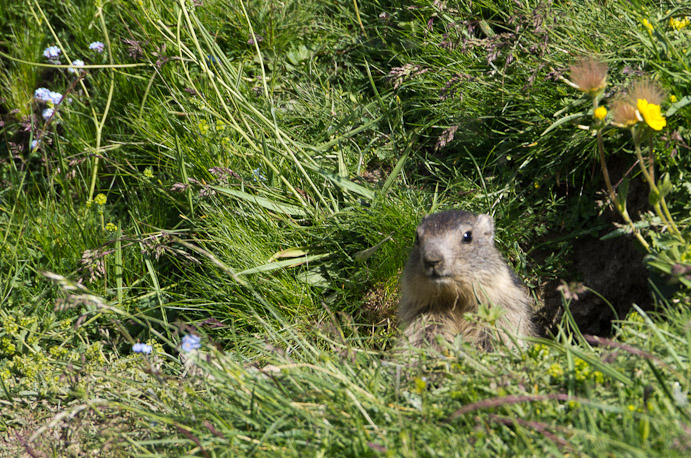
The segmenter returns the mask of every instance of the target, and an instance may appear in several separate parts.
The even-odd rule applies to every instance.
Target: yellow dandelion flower
[[[643,19],[642,23],[649,32],[650,33],[651,33],[655,30],[654,29],[652,25],[647,19]]]
[[[643,119],[652,129],[658,131],[666,126],[666,119],[661,114],[661,108],[659,105],[651,103],[644,99],[638,99],[637,104],[637,108]]]
[[[594,112],[594,117],[599,120],[603,120],[607,115],[608,111],[607,110],[604,106],[599,106]]]
[[[117,231],[118,227],[114,223],[110,222],[105,226],[105,230],[109,232],[113,232]]]
[[[628,410],[633,412],[634,410],[635,412],[636,408],[634,405],[630,404],[628,406]]]
[[[95,197],[94,202],[95,203],[100,206],[104,206],[107,202],[107,198],[104,194],[100,193]]]
[[[673,103],[677,102],[678,99],[677,98],[674,94],[671,94],[669,97],[670,102]]]

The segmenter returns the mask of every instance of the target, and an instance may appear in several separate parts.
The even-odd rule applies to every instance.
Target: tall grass
[[[136,456],[316,455],[329,456],[447,456],[600,454],[683,456],[689,448],[688,298],[683,287],[661,299],[657,313],[634,312],[617,322],[611,339],[581,335],[569,312],[553,338],[532,340],[523,348],[482,355],[459,340],[442,355],[423,350],[411,364],[389,350],[395,338],[396,283],[420,216],[450,206],[494,215],[499,246],[537,294],[540,283],[569,275],[569,246],[575,237],[602,227],[595,136],[578,126],[589,120],[588,101],[560,81],[575,57],[593,53],[611,65],[607,96],[640,72],[655,76],[678,100],[667,105],[668,129],[654,139],[657,173],[673,177],[667,200],[686,241],[689,50],[683,48],[691,27],[674,28],[668,20],[691,14],[683,3],[623,2],[554,4],[550,2],[282,2],[36,2],[11,2],[0,11],[0,93],[1,97],[0,192],[0,372],[3,424],[13,454]],[[613,130],[605,139],[611,160],[634,164],[627,134]],[[687,279],[687,244],[667,261],[671,277]],[[33,95],[40,86],[65,95],[58,103],[41,103]],[[201,335],[203,347],[187,352],[181,344],[184,335]],[[643,212],[638,223],[657,241],[658,224]],[[41,56],[50,44],[62,49],[59,64]],[[151,344],[150,354],[132,353],[134,343]],[[538,266],[530,248],[550,251]],[[77,58],[86,65],[73,74],[67,67]],[[88,48],[92,42],[103,42],[103,53]],[[46,121],[42,115],[47,107],[56,113]],[[660,243],[657,253],[671,253]]]

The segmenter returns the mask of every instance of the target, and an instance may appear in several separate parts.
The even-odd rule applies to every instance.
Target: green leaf
[[[235,197],[260,206],[275,212],[295,216],[300,216],[304,217],[308,215],[304,208],[276,201],[263,197],[250,194],[242,191],[215,186],[209,186],[213,189],[221,193]]]
[[[236,275],[245,275],[263,272],[268,272],[288,267],[295,267],[306,263],[316,261],[332,255],[329,253],[321,253],[323,254],[310,255],[299,258],[286,260],[282,261],[272,262],[240,272]]]
[[[671,105],[668,109],[665,114],[666,117],[669,117],[673,115],[680,109],[691,103],[691,96],[686,96]]]
[[[659,191],[660,190],[655,190],[651,189],[649,196],[649,204],[652,206],[656,206],[660,202],[662,197]]]
[[[346,191],[349,191],[358,194],[363,197],[369,200],[373,199],[375,195],[374,191],[363,186],[357,184],[353,182],[348,179],[326,171],[322,170],[316,170],[317,173],[333,182],[336,185]]]
[[[669,173],[665,173],[661,178],[661,184],[659,184],[659,190],[662,197],[664,197],[668,195],[673,189],[673,188],[669,175]]]
[[[579,112],[579,113],[572,114],[564,117],[556,121],[551,125],[543,132],[542,131],[541,136],[545,135],[549,132],[553,130],[563,124],[574,119],[575,119],[579,118],[583,116],[583,112]]]
[[[310,251],[310,248],[304,248],[292,247],[294,248],[289,248],[278,252],[273,255],[269,258],[268,262],[273,262],[277,259],[284,258],[295,258],[308,255]]]

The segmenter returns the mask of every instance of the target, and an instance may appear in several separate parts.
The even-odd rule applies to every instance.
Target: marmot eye
[[[468,231],[463,234],[463,242],[466,243],[470,243],[472,240],[472,232],[470,231]]]

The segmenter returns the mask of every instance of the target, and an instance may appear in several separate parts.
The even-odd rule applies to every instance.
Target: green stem
[[[652,193],[656,194],[660,198],[659,202],[653,205],[656,213],[662,221],[670,230],[677,237],[683,242],[685,241],[679,230],[673,220],[665,201],[664,197],[661,193],[655,182],[654,177],[649,171],[646,165],[640,149],[640,141],[639,134],[633,126],[632,129],[632,134],[634,142],[635,152],[639,163],[639,167],[650,187]]]
[[[109,89],[105,107],[100,120],[97,120],[94,112],[94,121],[96,129],[96,143],[94,152],[95,156],[89,191],[88,202],[92,201],[95,190],[99,163],[99,157],[101,149],[102,132],[106,121],[112,100],[114,89],[114,72],[111,67],[110,74]],[[105,21],[102,7],[99,7],[97,14],[100,20],[101,26],[103,31],[107,49],[109,62],[112,67],[113,63],[113,55],[108,32]]]
[[[605,158],[604,144],[602,136],[602,129],[600,126],[596,132],[599,158],[604,180],[609,194],[610,203],[612,203],[624,220],[630,227],[634,235],[639,241],[646,251],[650,251],[649,244],[639,232],[630,217],[626,208],[625,196],[623,203],[616,194],[612,185]],[[593,114],[598,107],[598,101],[597,97],[593,97]]]

